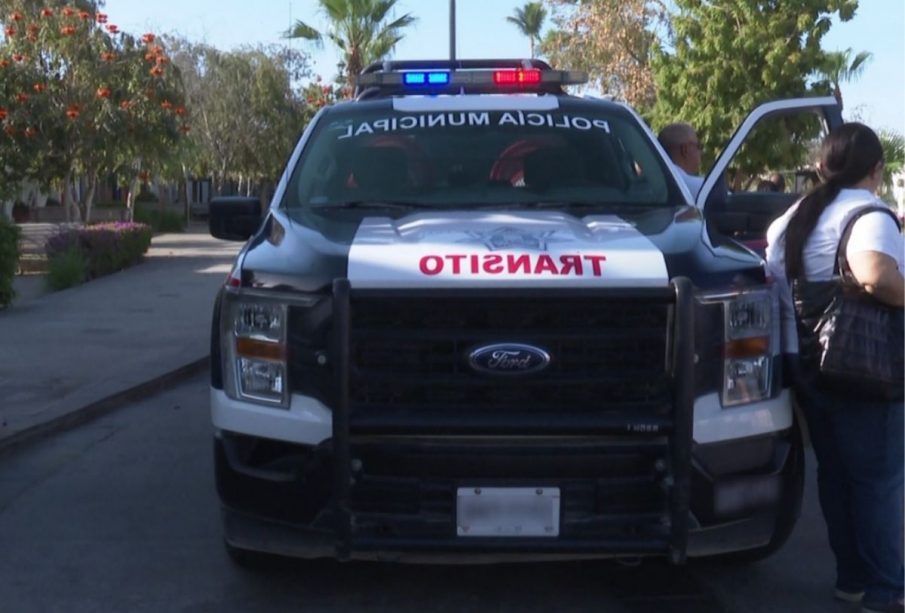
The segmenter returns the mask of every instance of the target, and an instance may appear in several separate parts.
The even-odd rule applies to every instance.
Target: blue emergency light
[[[407,86],[412,86],[437,85],[444,86],[449,84],[450,80],[450,73],[447,71],[412,71],[403,74],[403,83]]]

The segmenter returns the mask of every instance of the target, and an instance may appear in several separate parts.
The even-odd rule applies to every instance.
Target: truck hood
[[[664,287],[670,282],[662,251],[632,223],[615,215],[592,216],[581,218],[555,212],[445,212],[413,215],[401,219],[365,218],[356,231],[349,251],[348,277],[353,288],[544,287]]]
[[[249,242],[240,260],[244,286],[291,291],[316,292],[330,288],[335,278],[349,278],[353,288],[548,287],[661,287],[677,276],[689,277],[700,288],[764,282],[762,260],[730,239],[704,240],[704,223],[700,212],[691,206],[578,217],[560,211],[424,212],[397,218],[372,216],[341,222],[297,218],[273,209],[263,231]]]

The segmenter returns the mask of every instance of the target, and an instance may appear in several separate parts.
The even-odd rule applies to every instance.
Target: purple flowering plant
[[[152,235],[152,228],[145,224],[130,222],[109,222],[64,230],[53,236],[47,241],[46,252],[49,259],[72,250],[78,251],[84,258],[87,263],[87,277],[90,279],[109,274],[138,263],[149,248]]]

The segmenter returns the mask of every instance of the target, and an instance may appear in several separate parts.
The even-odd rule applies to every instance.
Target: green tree
[[[892,176],[902,171],[905,166],[905,138],[902,134],[892,130],[879,130],[878,133],[883,149],[884,157],[884,181],[883,190],[886,196],[889,198],[892,186]]]
[[[168,40],[171,48],[172,61],[182,75],[187,105],[193,111],[194,123],[188,139],[192,144],[183,163],[185,176],[213,176],[216,192],[221,193],[229,171],[234,165],[238,148],[238,134],[242,127],[243,114],[241,110],[245,95],[245,86],[240,77],[228,78],[224,53],[206,44],[195,44],[183,39]]]
[[[397,18],[390,18],[389,14],[398,0],[318,0],[321,9],[327,16],[330,23],[328,31],[324,33],[301,21],[297,21],[284,36],[288,38],[301,38],[321,44],[326,36],[342,53],[340,78],[345,83],[349,95],[354,88],[355,81],[363,68],[389,54],[398,42],[404,37],[403,30],[415,22],[416,18],[407,13]]]
[[[768,11],[763,0],[739,0],[717,3],[698,0],[674,0],[675,12],[671,15],[672,33],[671,46],[656,51],[652,64],[658,99],[650,114],[652,125],[657,128],[675,121],[685,121],[693,125],[705,146],[705,163],[711,160],[744,118],[757,104],[774,99],[829,93],[825,87],[808,85],[808,77],[824,64],[826,55],[819,42],[830,29],[834,13],[843,21],[851,20],[857,7],[857,0],[785,0],[771,3]],[[758,130],[747,143],[747,155],[737,161],[740,173],[750,174],[766,168],[790,168],[799,165],[805,157],[809,143],[817,134],[819,123],[796,117]]]
[[[867,64],[872,58],[871,52],[861,51],[852,58],[852,48],[843,51],[826,53],[823,64],[817,68],[816,75],[828,82],[836,99],[842,108],[843,100],[840,83],[857,80],[862,74]]]
[[[547,13],[541,2],[528,2],[522,7],[518,7],[514,9],[514,15],[506,18],[507,21],[513,24],[520,30],[522,34],[529,38],[530,44],[530,56],[534,59],[536,43],[540,38],[540,34],[544,24]]]
[[[249,109],[240,158],[240,167],[244,175],[247,193],[256,182],[262,197],[266,195],[267,187],[276,183],[284,165],[306,123],[304,118],[307,105],[293,86],[293,82],[307,74],[307,64],[304,56],[284,47],[273,47],[245,50],[241,52],[243,61],[250,67],[252,76],[249,82]]]
[[[236,183],[248,193],[256,185],[262,187],[275,182],[302,129],[313,114],[314,105],[303,98],[294,84],[310,74],[307,55],[282,47],[244,48],[229,52],[179,39],[169,39],[174,63],[181,72],[188,104],[193,116],[193,129],[188,140],[192,143],[184,150],[183,176],[213,176],[215,192],[223,194],[230,183]]]
[[[657,41],[656,29],[665,17],[661,0],[545,0],[551,6],[554,27],[546,35],[541,45],[541,52],[559,67],[585,71],[589,76],[591,84],[603,93],[618,97],[639,108],[652,104],[655,94],[650,65],[651,52]]]

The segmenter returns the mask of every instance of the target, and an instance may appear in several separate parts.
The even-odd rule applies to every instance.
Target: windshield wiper
[[[341,209],[345,210],[354,209],[394,209],[398,210],[417,209],[434,208],[432,206],[416,202],[379,200],[369,201],[362,200],[360,201],[350,201],[326,203],[310,204],[307,206],[312,209]]]

